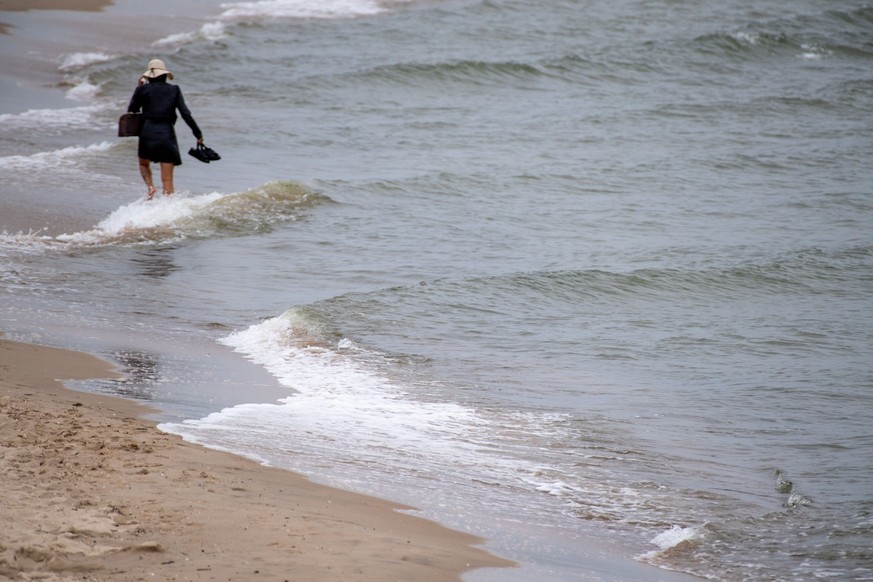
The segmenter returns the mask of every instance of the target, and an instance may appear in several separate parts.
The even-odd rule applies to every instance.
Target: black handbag
[[[143,117],[141,113],[125,113],[119,118],[118,131],[118,137],[126,137],[139,136],[141,132],[143,123]]]
[[[212,161],[216,161],[221,159],[220,155],[212,149],[199,142],[196,147],[189,149],[188,154],[204,163],[209,163]]]

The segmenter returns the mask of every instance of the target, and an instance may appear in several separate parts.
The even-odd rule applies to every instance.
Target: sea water
[[[714,580],[873,580],[873,326],[873,197],[873,7],[858,1],[605,2],[268,0],[207,5],[185,30],[158,31],[147,47],[90,46],[53,56],[69,106],[0,113],[1,221],[25,214],[0,239],[0,325],[10,338],[53,343],[103,354],[127,372],[121,381],[84,382],[81,388],[142,399],[160,407],[161,428],[196,442],[304,473],[319,481],[408,503],[428,517],[487,538],[487,549],[520,562],[519,569],[473,573],[470,580],[673,579],[679,571]],[[136,168],[135,140],[114,138],[114,126],[148,57],[164,56],[219,161],[206,166],[187,156],[176,173],[177,195],[146,202]],[[183,152],[195,141],[181,120],[176,127]],[[124,18],[124,4],[99,18]]]

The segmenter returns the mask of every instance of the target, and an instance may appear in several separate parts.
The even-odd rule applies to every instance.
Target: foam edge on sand
[[[59,379],[81,379],[116,376],[111,364],[87,354],[0,339],[0,487],[7,502],[0,505],[0,576],[16,577],[51,576],[87,576],[89,580],[131,580],[153,575],[158,579],[200,579],[339,580],[375,581],[413,579],[421,582],[459,580],[462,572],[481,567],[509,567],[514,564],[476,547],[483,540],[396,510],[406,508],[384,500],[315,484],[300,475],[185,442],[177,436],[159,432],[154,423],[140,418],[150,410],[133,401],[66,389]]]

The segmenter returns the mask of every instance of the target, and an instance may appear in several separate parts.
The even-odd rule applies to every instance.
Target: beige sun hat
[[[162,75],[167,75],[168,79],[173,79],[174,75],[167,69],[163,60],[159,59],[151,59],[148,63],[148,70],[142,75],[145,77],[151,79],[158,77]]]

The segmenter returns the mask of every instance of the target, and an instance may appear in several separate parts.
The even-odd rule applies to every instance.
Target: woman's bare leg
[[[153,184],[152,174],[149,160],[140,158],[139,161],[139,168],[141,175],[147,186],[148,190],[146,198],[148,200],[152,199],[157,190]]]
[[[161,163],[161,176],[163,188],[163,194],[168,197],[174,193],[174,185],[173,180],[174,168],[174,164],[170,163]]]

